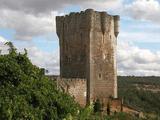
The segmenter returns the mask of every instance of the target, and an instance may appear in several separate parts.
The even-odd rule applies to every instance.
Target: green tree
[[[0,119],[3,120],[37,120],[59,120],[65,118],[69,113],[73,116],[77,115],[77,112],[79,108],[79,105],[75,102],[73,98],[67,94],[57,90],[54,81],[49,80],[43,73],[42,70],[37,67],[31,63],[27,56],[27,52],[26,49],[24,54],[18,53],[12,43],[6,43],[9,47],[9,54],[5,55],[0,55]]]

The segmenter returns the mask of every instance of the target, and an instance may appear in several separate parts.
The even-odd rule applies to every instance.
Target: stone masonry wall
[[[89,79],[88,83],[88,87],[90,94],[89,98],[91,101],[97,99],[102,99],[106,98],[111,97],[117,98],[117,76],[116,69],[117,71],[116,64],[116,42],[117,44],[116,38],[118,34],[118,28],[117,30],[118,24],[119,16],[114,16],[110,15],[105,12],[99,12],[91,10],[90,11],[91,17],[91,21],[90,40],[90,59],[89,65],[90,63],[89,69],[90,73],[88,77]]]
[[[117,76],[116,69],[117,71],[116,64],[116,43],[117,43],[116,39],[119,32],[118,30],[119,26],[118,22],[119,20],[119,16],[114,16],[110,15],[105,12],[98,12],[91,9],[84,10],[79,13],[70,13],[69,15],[61,16],[56,16],[56,24],[57,34],[59,38],[60,48],[60,74],[61,78],[79,78],[86,79],[87,83],[87,102],[89,103],[97,99],[106,99],[110,97],[117,98]],[[76,88],[78,92],[78,85]],[[70,89],[73,91],[75,89]]]
[[[62,78],[59,76],[49,75],[51,76],[47,76],[49,79],[54,80],[57,84],[57,89],[62,90],[64,92],[68,93],[72,96],[74,97],[75,101],[77,101],[83,108],[86,104],[86,79],[76,78]]]
[[[81,14],[77,13],[70,13],[69,15],[63,16],[57,16],[56,18],[56,22],[57,34],[59,38],[60,50],[60,76],[64,78],[86,78],[87,68],[86,64],[88,56],[87,47],[88,49],[89,32],[87,28],[88,24],[87,16],[86,14],[82,12]]]
[[[68,93],[75,98],[75,102],[76,100],[81,106],[85,106],[86,104],[86,81],[87,80],[78,78],[74,79],[58,78],[57,77],[57,82],[59,89],[62,89],[63,91]]]

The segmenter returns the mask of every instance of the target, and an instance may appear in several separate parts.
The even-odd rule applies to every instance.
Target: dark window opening
[[[100,80],[102,77],[102,75],[100,73],[99,76]]]

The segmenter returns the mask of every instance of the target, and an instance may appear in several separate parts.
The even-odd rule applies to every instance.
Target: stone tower
[[[116,43],[117,43],[116,39],[119,32],[119,16],[112,16],[104,12],[98,12],[91,9],[86,10],[79,13],[71,13],[65,16],[56,16],[56,24],[57,34],[59,38],[60,50],[60,76],[63,78],[86,78],[87,84],[87,102],[89,103],[97,99],[103,100],[110,97],[117,98],[117,84],[116,61]]]

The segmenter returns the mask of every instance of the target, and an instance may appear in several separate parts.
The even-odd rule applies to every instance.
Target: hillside
[[[123,98],[125,104],[126,104],[144,112],[156,114],[160,115],[160,103],[159,105],[160,99],[160,77],[148,76],[150,77],[144,77],[126,76],[118,76],[118,93],[120,98]]]

